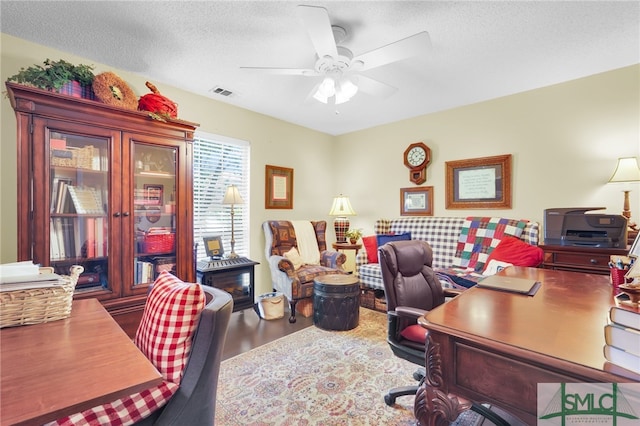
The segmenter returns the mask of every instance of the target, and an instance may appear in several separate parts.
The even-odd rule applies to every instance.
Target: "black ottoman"
[[[315,325],[323,329],[341,331],[353,329],[358,326],[359,320],[359,305],[360,291],[359,280],[353,275],[334,274],[320,277],[314,280],[313,315]]]

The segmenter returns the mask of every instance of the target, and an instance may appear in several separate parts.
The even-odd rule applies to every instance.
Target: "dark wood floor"
[[[313,325],[313,317],[305,317],[300,314],[296,315],[297,320],[295,324],[288,323],[289,313],[287,310],[283,318],[274,320],[267,320],[261,319],[253,309],[247,309],[232,313],[225,343],[223,355],[223,360],[227,359],[292,333]]]

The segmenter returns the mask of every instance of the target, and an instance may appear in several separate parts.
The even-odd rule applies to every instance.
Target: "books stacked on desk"
[[[640,374],[640,311],[636,308],[630,308],[619,306],[614,306],[610,308],[609,316],[610,322],[604,327],[605,341],[604,354],[606,359],[610,362],[626,369]]]

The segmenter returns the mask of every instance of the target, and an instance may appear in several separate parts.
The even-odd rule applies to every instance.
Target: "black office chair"
[[[443,289],[432,268],[432,250],[427,242],[419,240],[389,242],[379,247],[378,252],[387,304],[388,324],[388,342],[394,354],[422,367],[412,375],[420,384],[413,386],[408,386],[391,389],[384,397],[385,403],[391,407],[398,396],[415,395],[425,376],[425,350],[426,330],[416,323],[419,317],[444,303],[447,297],[456,297],[462,290],[452,289]],[[474,403],[471,409],[485,417],[497,425],[509,426],[509,423],[485,406]]]

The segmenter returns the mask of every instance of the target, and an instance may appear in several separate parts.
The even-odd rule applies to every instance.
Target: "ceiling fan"
[[[386,97],[395,92],[397,88],[362,74],[361,72],[426,53],[431,46],[429,34],[425,31],[419,33],[354,57],[353,53],[347,48],[339,45],[345,38],[347,33],[345,29],[339,26],[332,26],[326,8],[316,6],[298,5],[296,9],[306,28],[316,52],[317,59],[313,68],[306,69],[292,68],[246,67],[241,68],[282,75],[293,75],[313,77],[322,77],[321,81],[315,85],[308,97],[312,97],[323,103],[339,104],[348,101],[359,91],[375,96]]]

